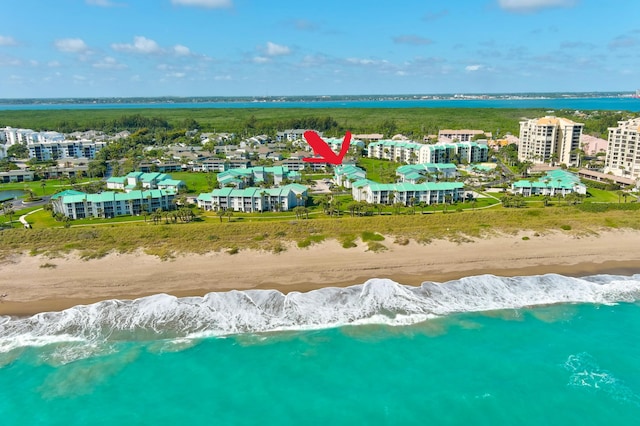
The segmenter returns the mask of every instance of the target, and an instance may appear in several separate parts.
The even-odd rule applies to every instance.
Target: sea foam
[[[443,283],[426,282],[416,287],[402,285],[387,279],[372,279],[363,284],[344,288],[324,288],[304,293],[292,292],[286,295],[276,290],[258,290],[214,292],[201,297],[178,297],[162,294],[131,300],[110,300],[88,305],[77,306],[63,311],[42,313],[26,318],[0,317],[0,352],[7,352],[23,347],[84,341],[93,345],[107,345],[115,342],[194,338],[285,330],[317,329],[353,324],[376,323],[394,325],[405,325],[420,322],[430,318],[456,313],[520,308],[562,303],[584,303],[607,304],[640,300],[640,275],[628,276],[601,275],[579,278],[548,274],[544,275],[507,278],[490,275],[473,276]]]

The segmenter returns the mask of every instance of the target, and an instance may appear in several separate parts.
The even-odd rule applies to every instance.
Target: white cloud
[[[252,59],[252,60],[254,63],[258,63],[260,64],[269,62],[270,60],[269,58],[261,56],[257,56]]]
[[[182,72],[175,72],[167,74],[167,77],[180,78],[184,78],[186,75],[186,73]]]
[[[221,76],[216,76],[215,75],[214,80],[219,81],[227,81],[232,80],[232,77],[229,75],[219,75]]]
[[[18,45],[17,41],[12,37],[8,36],[4,36],[0,35],[0,46],[14,46]]]
[[[115,3],[109,0],[85,0],[85,3],[89,5],[97,6],[102,7],[115,7],[125,5],[121,3]]]
[[[181,45],[177,45],[173,47],[173,49],[174,53],[179,56],[189,56],[191,53],[190,49],[188,47]]]
[[[465,67],[465,70],[471,72],[478,71],[482,69],[483,67],[483,65],[477,64],[472,64],[474,65],[469,65]]]
[[[577,0],[498,0],[499,6],[506,10],[516,12],[529,12],[544,8],[563,7],[571,7],[575,5]]]
[[[56,68],[61,66],[61,63],[59,61],[55,61],[55,60],[47,63],[47,66],[51,68]]]
[[[401,36],[397,36],[393,38],[394,43],[398,44],[421,45],[428,45],[432,43],[432,40],[420,36],[414,35],[403,35]]]
[[[171,0],[172,4],[180,6],[187,6],[207,8],[212,9],[229,8],[233,6],[232,0]]]
[[[67,38],[65,39],[59,39],[54,42],[54,46],[61,52],[74,53],[80,53],[87,52],[89,48],[83,40],[78,38]]]
[[[92,64],[93,68],[106,69],[123,69],[127,68],[127,65],[119,63],[117,61],[115,58],[107,56],[101,60]]]
[[[142,36],[135,36],[134,39],[133,44],[121,43],[123,44],[115,43],[111,44],[112,49],[118,51],[131,53],[146,54],[152,54],[161,53],[162,50],[159,45],[155,41]]]
[[[279,56],[288,55],[291,53],[291,49],[288,47],[283,45],[279,45],[271,42],[267,42],[265,51],[267,56]]]

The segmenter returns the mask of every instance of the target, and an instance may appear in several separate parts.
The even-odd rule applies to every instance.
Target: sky
[[[163,96],[267,96],[476,93],[634,91],[640,87],[640,1],[634,0],[177,0],[1,0],[3,18],[0,27],[0,98],[144,97]]]

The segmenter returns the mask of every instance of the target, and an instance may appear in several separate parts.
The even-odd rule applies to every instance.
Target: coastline
[[[4,260],[0,267],[0,294],[7,295],[0,300],[0,315],[25,316],[110,299],[130,299],[161,293],[179,296],[202,296],[208,292],[257,289],[275,289],[284,293],[295,291],[304,292],[323,287],[344,287],[363,283],[372,278],[388,278],[405,285],[418,285],[424,281],[444,282],[468,276],[487,274],[502,276],[538,275],[552,273],[578,277],[599,274],[613,274],[628,275],[640,272],[640,254],[637,250],[640,231],[624,230],[611,230],[596,235],[580,236],[557,232],[534,237],[527,233],[498,236],[461,243],[439,240],[423,245],[412,241],[406,245],[393,244],[391,238],[384,241],[387,251],[376,253],[367,251],[364,243],[355,248],[343,249],[337,241],[326,241],[301,250],[291,243],[286,252],[278,253],[244,250],[234,255],[223,252],[214,252],[201,255],[181,254],[167,261],[145,254],[110,254],[102,258],[86,261],[73,254],[59,259],[21,254]]]

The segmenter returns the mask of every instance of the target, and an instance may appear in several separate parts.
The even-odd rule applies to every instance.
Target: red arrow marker
[[[342,161],[348,150],[350,145],[351,133],[347,131],[340,150],[339,154],[334,153],[327,143],[314,131],[307,131],[303,134],[306,140],[313,150],[316,155],[320,156],[320,158],[303,158],[303,161],[308,162],[314,162],[318,163],[323,162],[336,165],[341,165]]]

